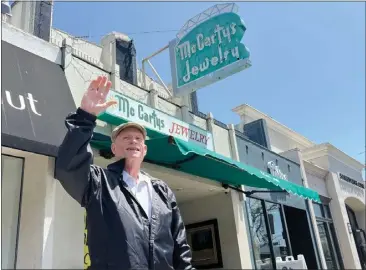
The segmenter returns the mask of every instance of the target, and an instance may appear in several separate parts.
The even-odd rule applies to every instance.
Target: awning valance
[[[144,160],[147,162],[174,169],[197,176],[217,181],[226,184],[237,186],[243,185],[258,188],[262,188],[275,191],[284,190],[292,194],[308,199],[319,202],[320,201],[318,193],[312,190],[285,180],[280,179],[258,169],[231,159],[199,146],[200,145],[162,134],[156,133],[154,138],[149,138],[146,142],[149,150]],[[94,136],[92,143],[93,146],[100,149],[110,149],[110,140],[105,140],[106,136]]]

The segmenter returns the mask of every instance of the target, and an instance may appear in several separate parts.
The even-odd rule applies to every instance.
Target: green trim
[[[193,143],[184,141],[180,139],[155,132],[154,136],[146,141],[148,151],[145,160],[147,162],[174,169],[190,174],[219,182],[236,186],[242,185],[247,186],[272,190],[285,190],[290,193],[316,202],[320,201],[318,193],[312,190],[285,180],[280,179],[260,170],[237,161],[231,159],[217,153],[201,147]],[[91,146],[101,149],[110,149],[110,140],[104,141],[93,141]]]

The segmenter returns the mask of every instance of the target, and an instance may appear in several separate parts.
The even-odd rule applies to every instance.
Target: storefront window
[[[328,269],[335,269],[336,266],[334,264],[335,259],[333,256],[333,254],[329,238],[330,238],[330,235],[326,225],[325,222],[322,222],[318,221],[317,223],[320,237],[323,250],[325,259],[327,266]]]
[[[1,263],[2,269],[14,269],[16,265],[16,259],[17,239],[18,231],[19,213],[21,197],[21,189],[24,159],[5,155],[2,155],[2,171],[1,175],[2,189],[2,215],[1,224],[2,236],[1,251],[2,261]]]
[[[321,242],[324,255],[328,270],[329,269],[338,269],[343,268],[341,264],[342,263],[340,255],[339,248],[336,236],[334,231],[333,222],[331,216],[329,205],[320,204],[316,203],[313,203],[314,212],[317,220],[317,224]]]
[[[262,202],[263,201],[251,198],[247,198],[247,203],[249,218],[249,223],[252,239],[252,245],[256,266],[259,269],[272,269],[273,267],[271,253],[271,251],[268,234],[267,232],[265,219]]]
[[[331,219],[332,217],[330,211],[330,209],[328,205],[323,205],[325,214],[325,217]]]
[[[315,216],[318,217],[323,217],[324,215],[322,209],[322,205],[317,203],[313,203],[313,207]]]
[[[285,257],[289,255],[288,252],[288,246],[285,237],[284,237],[286,234],[284,230],[283,219],[281,213],[281,209],[279,204],[277,204],[266,202],[266,206],[270,228],[274,254],[275,258],[280,257],[284,259]]]

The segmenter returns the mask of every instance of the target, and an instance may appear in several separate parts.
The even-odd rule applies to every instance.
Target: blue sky
[[[205,113],[212,112],[215,118],[225,123],[239,123],[239,117],[231,109],[245,102],[263,112],[316,143],[329,142],[359,161],[365,162],[365,154],[359,154],[365,151],[365,3],[327,2],[272,2],[238,2],[239,13],[248,27],[242,42],[251,50],[252,67],[198,91],[199,110]],[[98,43],[105,34],[115,31],[129,34],[135,41],[139,67],[142,59],[166,45],[171,40],[187,20],[215,4],[204,2],[193,3],[189,2],[55,2],[53,26],[74,35],[81,36],[90,35],[89,40]],[[168,51],[151,60],[165,81],[171,81]]]

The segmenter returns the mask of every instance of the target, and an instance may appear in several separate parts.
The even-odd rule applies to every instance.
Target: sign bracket
[[[173,95],[172,93],[163,81],[162,79],[150,61],[150,59],[164,51],[169,48],[169,44],[147,57],[142,60],[142,68],[143,78],[142,87],[147,90],[146,75],[145,63],[148,63],[150,66],[152,70],[158,79],[160,83],[166,91],[168,93],[169,97],[172,97]]]
[[[257,190],[245,191],[237,187],[226,184],[222,184],[222,186],[224,189],[228,189],[229,188],[235,190],[244,194],[247,196],[250,196],[255,193],[284,193],[288,194],[289,193],[285,190]]]

